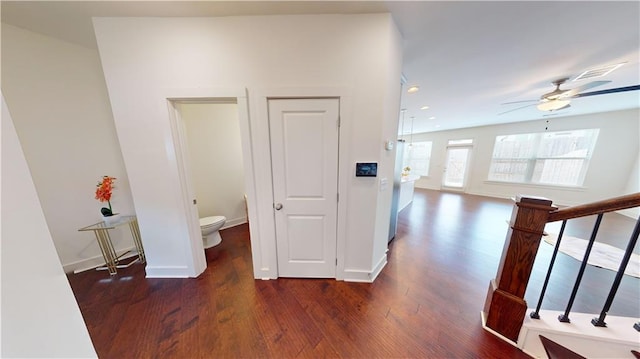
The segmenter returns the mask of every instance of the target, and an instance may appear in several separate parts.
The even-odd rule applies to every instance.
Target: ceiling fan
[[[604,94],[636,90],[640,90],[640,85],[630,86],[590,92],[583,92],[586,90],[612,82],[610,81],[593,81],[572,89],[560,89],[560,86],[564,84],[570,78],[566,77],[551,82],[556,88],[552,91],[544,94],[537,100],[528,100],[503,103],[502,105],[509,104],[530,102],[534,103],[523,106],[497,114],[500,115],[535,105],[542,111],[556,111],[570,107],[570,99]]]

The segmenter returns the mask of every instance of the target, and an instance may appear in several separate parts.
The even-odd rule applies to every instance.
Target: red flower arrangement
[[[97,188],[95,194],[95,198],[101,202],[107,202],[109,207],[110,208],[102,207],[101,212],[105,217],[112,216],[113,214],[111,206],[110,201],[112,195],[112,191],[114,187],[113,185],[116,178],[108,176],[103,176],[102,181],[98,183]]]

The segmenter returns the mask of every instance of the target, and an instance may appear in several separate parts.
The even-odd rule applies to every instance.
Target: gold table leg
[[[111,276],[117,274],[117,256],[114,249],[107,229],[95,229],[94,232],[105,261],[105,264]]]
[[[129,224],[129,225],[134,242],[138,253],[138,257],[141,263],[145,263],[146,259],[143,247],[139,230],[137,219],[136,220],[132,220]]]

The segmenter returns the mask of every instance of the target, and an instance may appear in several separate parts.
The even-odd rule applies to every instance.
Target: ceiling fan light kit
[[[551,100],[542,102],[537,105],[538,110],[543,111],[555,111],[563,109],[570,107],[570,101],[568,100],[556,99],[555,100]]]

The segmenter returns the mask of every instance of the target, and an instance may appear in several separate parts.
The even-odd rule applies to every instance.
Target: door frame
[[[270,147],[268,101],[274,99],[335,98],[339,100],[339,114],[341,123],[339,132],[338,153],[338,188],[339,198],[337,211],[338,215],[336,230],[336,279],[343,280],[345,276],[346,230],[345,218],[347,213],[348,183],[349,176],[344,174],[352,172],[349,163],[349,145],[348,140],[351,136],[350,115],[352,107],[351,89],[344,87],[265,87],[254,89],[250,104],[250,112],[255,115],[250,118],[254,154],[255,174],[261,180],[256,182],[257,204],[257,213],[260,220],[261,262],[263,266],[260,272],[264,275],[256,278],[273,279],[278,278],[275,221],[273,205],[274,201]]]
[[[179,111],[175,105],[179,103],[226,103],[235,102],[237,106],[243,156],[243,164],[245,175],[245,189],[247,197],[250,234],[257,233],[254,223],[251,219],[256,217],[255,210],[251,204],[255,202],[256,194],[254,185],[255,179],[253,168],[253,158],[251,148],[251,134],[249,130],[247,93],[245,88],[180,88],[178,89],[164,89],[157,95],[163,103],[163,107],[168,110],[170,131],[166,145],[167,157],[176,171],[173,176],[176,186],[180,189],[179,200],[182,206],[184,217],[180,219],[180,223],[185,223],[189,238],[186,248],[193,261],[188,261],[188,269],[194,277],[202,273],[207,267],[199,221],[197,207],[193,201],[195,199],[192,180],[189,165],[184,124]],[[252,247],[254,251],[260,240],[256,235],[256,246],[254,246],[252,234]]]
[[[441,180],[440,186],[441,190],[453,192],[466,192],[467,185],[467,181],[469,177],[471,159],[472,159],[474,143],[470,143],[472,144],[448,145],[445,148],[445,159],[444,157],[445,170],[442,175]],[[447,161],[448,157],[448,153],[449,149],[454,149],[457,148],[465,148],[470,149],[466,160],[465,167],[465,171],[463,179],[463,183],[462,187],[453,187],[444,185],[448,163]]]

